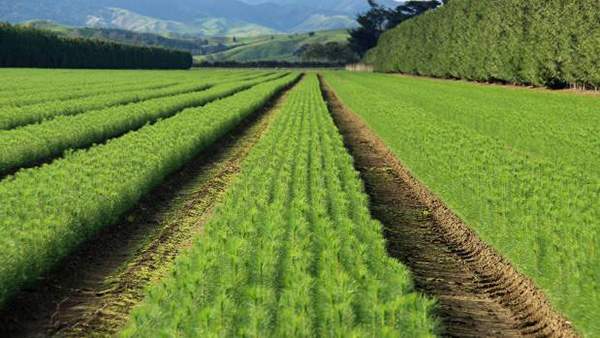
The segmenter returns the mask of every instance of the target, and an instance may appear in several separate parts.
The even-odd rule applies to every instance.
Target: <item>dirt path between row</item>
[[[517,272],[506,259],[486,244],[405,168],[385,145],[358,116],[346,108],[329,85],[321,77],[323,93],[335,122],[343,136],[345,144],[355,159],[355,167],[360,171],[370,198],[372,215],[384,225],[384,232],[388,242],[388,252],[411,270],[416,289],[439,300],[437,314],[442,322],[442,335],[448,337],[578,337],[570,324],[561,315],[554,311],[543,293],[535,287],[534,283]]]
[[[15,299],[0,315],[0,337],[103,337],[112,335],[125,325],[130,311],[143,300],[144,290],[148,285],[169,274],[174,258],[186,248],[190,247],[217,203],[221,200],[239,171],[243,161],[274,120],[292,85],[288,89],[275,97],[261,111],[256,113],[236,129],[179,171],[171,175],[117,224],[104,231],[69,258],[58,269],[43,277],[37,285],[20,293]]]

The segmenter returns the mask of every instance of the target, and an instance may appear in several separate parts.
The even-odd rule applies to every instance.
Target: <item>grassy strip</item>
[[[136,129],[162,118],[167,118],[186,108],[203,105],[214,100],[231,95],[260,83],[282,77],[285,73],[280,73],[265,77],[261,76],[254,80],[238,81],[217,85],[207,90],[153,99],[123,106],[117,106],[72,116],[59,116],[52,120],[43,123],[29,125],[9,131],[0,131],[0,148],[8,150],[0,154],[0,172],[10,170],[46,158],[59,155],[67,149],[77,149],[115,137]]]
[[[573,165],[560,157],[565,149],[556,146],[556,157],[531,156],[527,148],[514,148],[507,145],[503,139],[483,132],[477,124],[481,122],[465,107],[464,114],[473,118],[472,122],[461,121],[467,117],[454,117],[453,107],[455,103],[444,95],[436,92],[445,90],[443,86],[435,90],[428,89],[427,93],[440,107],[438,111],[424,107],[397,93],[393,97],[385,87],[394,86],[393,82],[380,75],[381,83],[378,87],[365,76],[365,81],[371,88],[362,86],[360,81],[347,80],[346,75],[328,73],[326,77],[348,107],[355,111],[386,143],[407,167],[485,240],[505,255],[520,271],[533,279],[544,291],[558,309],[570,318],[581,332],[596,337],[600,331],[596,318],[600,317],[600,293],[598,289],[600,258],[600,229],[598,225],[600,218],[600,181],[596,174]],[[527,143],[529,136],[526,128],[512,135],[514,144]],[[488,109],[484,94],[477,106],[482,110]],[[499,130],[506,129],[509,121],[497,122]],[[539,133],[547,122],[540,121],[540,130],[533,129],[532,133]],[[528,119],[526,107],[520,120]],[[545,133],[552,135],[552,128],[548,128]],[[545,120],[552,121],[553,116],[547,116]],[[510,113],[503,118],[510,121]],[[598,137],[590,134],[591,139]]]
[[[199,80],[189,81],[166,88],[138,90],[139,91],[129,91],[122,93],[113,93],[64,101],[53,101],[21,107],[8,107],[0,108],[0,130],[5,129],[11,129],[16,127],[38,122],[58,116],[65,115],[73,115],[88,111],[99,109],[157,98],[203,90],[209,88],[218,83],[231,80],[230,78],[221,79],[217,78],[208,78]]]
[[[17,291],[33,281],[101,229],[113,223],[125,212],[135,205],[138,200],[163,180],[165,176],[179,168],[259,108],[275,94],[294,80],[299,75],[293,74],[280,79],[259,85],[230,97],[199,108],[186,109],[175,116],[109,141],[105,144],[69,154],[51,164],[30,170],[21,171],[0,183],[0,255],[4,259],[0,268],[0,304],[4,304]]]
[[[363,186],[324,103],[316,75],[310,75],[308,79],[291,92],[278,120],[274,122],[266,137],[254,148],[225,200],[205,227],[202,237],[188,253],[178,259],[176,266],[168,278],[151,289],[145,304],[133,314],[131,325],[122,332],[123,337],[168,336],[259,336],[263,337],[364,336],[389,336],[430,337],[437,326],[429,314],[433,303],[413,291],[407,269],[387,256],[380,225],[371,219]]]
[[[558,159],[579,169],[600,176],[600,119],[598,98],[560,93],[542,93],[526,89],[519,90],[497,86],[487,86],[458,82],[442,82],[429,79],[411,78],[403,78],[392,75],[344,73],[342,78],[359,84],[367,89],[374,89],[405,106],[417,107],[450,123],[455,123],[491,138],[499,139],[509,147],[533,156],[543,157],[553,161]]]

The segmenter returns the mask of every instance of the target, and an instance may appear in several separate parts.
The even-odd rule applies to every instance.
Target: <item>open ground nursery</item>
[[[390,74],[289,70],[82,70],[4,69],[0,77],[0,337],[599,337],[600,325],[600,98],[595,94],[490,85]]]

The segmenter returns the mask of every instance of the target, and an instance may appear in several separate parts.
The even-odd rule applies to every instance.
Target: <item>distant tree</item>
[[[0,23],[0,67],[31,67],[54,68],[95,68],[102,69],[109,68],[113,69],[134,68],[157,69],[186,69],[192,66],[192,55],[188,52],[149,47],[120,44],[97,38],[72,38],[47,31],[11,25],[6,23]]]
[[[347,44],[343,44],[338,42],[327,42],[323,47],[326,60],[330,62],[343,62],[347,63],[356,61],[357,58],[356,55],[350,48]]]
[[[235,68],[339,68],[343,66],[343,63],[317,62],[299,62],[277,61],[272,60],[254,61],[245,62],[231,61],[219,61],[209,62],[205,60],[196,64],[196,66],[200,67]]]
[[[323,60],[325,60],[325,56],[323,47],[321,44],[317,43],[313,43],[309,45],[305,45],[306,47],[304,51],[301,56],[302,60],[302,61],[307,62]]]
[[[430,1],[408,1],[403,4],[398,6],[395,10],[389,10],[387,20],[386,29],[391,29],[395,27],[404,21],[410,19],[419,15],[425,12],[439,7],[442,3],[436,0],[432,0]],[[444,3],[448,1],[449,0],[444,0]]]
[[[408,1],[399,6],[394,10],[378,4],[375,0],[367,0],[370,8],[367,12],[361,13],[357,16],[358,28],[350,30],[349,45],[352,50],[361,57],[370,49],[376,46],[380,36],[386,30],[394,28],[403,21],[417,16],[429,10],[434,9],[448,2],[448,0]]]
[[[304,44],[296,50],[293,55],[298,58],[302,58],[303,54],[306,52],[310,45],[308,44]]]
[[[300,48],[304,51],[301,55],[302,60],[306,62],[325,61],[335,63],[346,63],[355,61],[357,57],[355,53],[351,50],[347,44],[342,44],[338,42],[329,42],[325,44],[315,43],[309,45],[305,45]]]
[[[358,14],[357,19],[359,26],[358,28],[350,30],[349,44],[352,49],[361,57],[371,48],[375,47],[380,36],[384,30],[388,15],[388,10],[384,7],[380,5],[374,0],[368,0],[371,9],[366,12]]]
[[[102,32],[100,31],[95,32],[93,35],[92,34],[90,38],[101,40],[102,40],[103,36]]]
[[[232,41],[234,42],[232,43],[237,43],[238,41],[236,37],[234,35]]]
[[[313,31],[312,31],[308,33],[309,37],[311,37],[315,36],[316,33]]]

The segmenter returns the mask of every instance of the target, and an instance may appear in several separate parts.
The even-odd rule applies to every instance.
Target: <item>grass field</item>
[[[326,71],[321,74],[280,71],[115,71],[4,69],[0,75],[0,286],[0,334],[15,335],[8,327],[17,323],[24,332],[35,326],[18,315],[41,317],[46,335],[60,334],[56,318],[68,318],[66,325],[79,325],[76,336],[119,335],[126,337],[169,336],[383,336],[432,337],[454,332],[474,336],[505,329],[519,336],[576,336],[566,319],[587,338],[600,334],[599,246],[600,196],[600,97],[388,75]],[[127,256],[119,266],[82,271],[77,285],[61,282],[62,268],[87,259],[80,252],[94,248],[97,257],[117,246],[107,234],[135,226],[136,246],[114,255]],[[188,230],[147,231],[139,224],[160,224],[169,219],[185,220]],[[221,173],[206,181],[198,160],[224,164]],[[122,281],[127,299],[112,283],[133,266],[144,266]],[[150,279],[151,258],[163,255],[159,268],[169,272]],[[108,293],[112,303],[124,304],[118,313],[94,301]],[[515,271],[532,280],[530,289],[506,295],[506,290],[527,284]],[[29,305],[46,302],[46,312],[28,314]],[[224,160],[215,155],[232,147],[239,150]],[[202,191],[185,191],[187,178]],[[491,249],[502,269],[486,260]],[[89,319],[99,317],[121,318],[110,323]],[[472,251],[451,245],[455,239]],[[91,275],[98,285],[84,284]],[[72,317],[75,308],[86,315]]]

